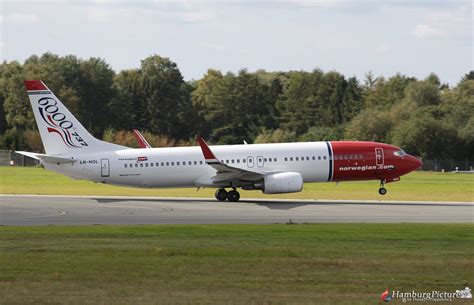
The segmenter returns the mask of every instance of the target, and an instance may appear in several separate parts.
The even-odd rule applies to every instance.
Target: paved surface
[[[91,196],[47,196],[25,195],[0,195],[0,225],[48,225],[125,224],[170,224],[225,223],[284,223],[290,220],[294,222],[331,222],[340,223],[375,222],[379,223],[390,222],[431,222],[474,223],[474,203],[446,202],[416,202],[362,201],[310,200],[264,200],[260,199],[244,200],[237,203],[219,202],[212,199],[188,198],[113,197]]]

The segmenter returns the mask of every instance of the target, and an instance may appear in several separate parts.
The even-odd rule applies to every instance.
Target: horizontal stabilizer
[[[73,159],[60,157],[37,153],[28,152],[22,151],[16,151],[16,153],[24,155],[43,162],[52,163],[58,163],[62,164],[73,163],[77,161],[78,160]]]

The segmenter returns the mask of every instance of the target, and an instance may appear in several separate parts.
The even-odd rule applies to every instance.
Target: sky
[[[0,61],[22,61],[32,55],[50,52],[62,55],[73,54],[82,58],[101,57],[116,71],[138,68],[141,60],[153,54],[167,57],[176,62],[185,80],[200,79],[209,68],[235,72],[243,68],[253,71],[263,69],[268,71],[311,70],[319,68],[325,71],[335,70],[347,76],[355,76],[363,80],[367,72],[388,77],[400,73],[422,79],[432,72],[436,73],[443,83],[456,84],[464,74],[473,69],[473,9],[471,0],[417,0],[282,0],[278,1],[248,0],[216,1],[204,0],[185,1],[143,0],[130,1],[100,0],[91,1],[57,0],[40,1],[0,0]]]

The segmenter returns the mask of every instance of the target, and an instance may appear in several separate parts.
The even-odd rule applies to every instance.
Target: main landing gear
[[[238,191],[234,189],[228,192],[223,188],[216,190],[215,195],[216,199],[220,201],[225,201],[226,199],[231,202],[235,202],[239,201],[240,197],[240,195]]]
[[[384,195],[387,194],[387,190],[388,189],[384,188],[384,180],[381,180],[379,191],[378,191],[380,195]]]

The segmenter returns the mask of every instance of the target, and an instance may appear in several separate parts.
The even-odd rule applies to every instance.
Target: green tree
[[[440,121],[433,118],[428,115],[423,115],[421,116],[415,116],[401,124],[397,125],[392,134],[392,143],[400,147],[402,147],[408,152],[415,155],[421,156],[426,159],[451,158],[453,151],[456,146],[456,137],[452,136],[457,132],[451,127],[444,124]]]
[[[149,116],[149,120],[150,130],[157,134],[163,134],[178,139],[186,138],[190,134],[191,130],[190,121],[192,121],[192,116],[193,112],[191,100],[189,95],[190,93],[176,64],[169,59],[155,55],[142,60],[141,65],[140,78],[141,96],[144,98]]]
[[[433,80],[429,80],[421,81],[411,82],[408,86],[406,90],[406,99],[415,103],[419,106],[437,105],[441,101],[440,97],[439,84],[439,79],[437,85]]]
[[[224,76],[219,71],[209,70],[202,80],[199,81],[195,90],[192,95],[194,104],[198,106],[200,111],[205,114],[205,118],[210,130],[210,134],[211,140],[221,143],[240,143],[242,140],[253,141],[262,128],[273,128],[275,125],[275,106],[272,97],[272,93],[271,86],[264,83],[254,74],[249,73],[245,70],[241,70],[238,75],[230,73]]]
[[[390,113],[386,111],[382,111],[374,109],[366,109],[354,117],[354,118],[346,128],[345,133],[345,138],[355,140],[366,141],[387,142],[390,132],[394,125]]]
[[[109,114],[109,111],[104,111],[108,106],[114,97],[113,82],[115,73],[103,59],[97,58],[90,58],[87,60],[80,62],[80,76],[81,82],[79,85],[80,89],[79,93],[80,99],[80,111],[82,119],[82,123],[89,131],[98,136],[101,137],[104,130],[113,123],[112,118]]]
[[[115,76],[113,86],[114,92],[114,97],[109,104],[109,108],[113,119],[110,123],[110,126],[116,129],[126,129],[130,131],[135,128],[142,130],[147,130],[150,128],[149,124],[150,118],[143,94],[140,79],[140,70],[136,69],[131,70],[124,70]]]

